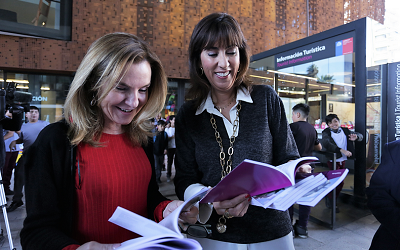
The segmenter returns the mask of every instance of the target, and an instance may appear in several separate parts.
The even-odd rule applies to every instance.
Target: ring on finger
[[[234,217],[235,216],[231,216],[228,210],[230,209],[228,208],[227,208],[224,213],[224,216],[228,219],[230,219]]]

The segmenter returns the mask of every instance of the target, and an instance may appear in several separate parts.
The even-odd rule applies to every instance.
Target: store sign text
[[[41,101],[39,102],[47,101],[47,97],[37,96],[33,96],[32,99],[32,101]]]

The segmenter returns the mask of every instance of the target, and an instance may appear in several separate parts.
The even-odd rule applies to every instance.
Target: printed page
[[[296,183],[296,185],[288,188],[289,189],[291,189],[288,193],[287,195],[283,196],[278,199],[271,205],[268,207],[270,208],[278,210],[285,211],[291,206],[298,200],[307,193],[317,187],[324,184],[327,180],[325,176],[321,174],[320,174],[309,180],[311,176]]]
[[[338,170],[334,170],[322,172],[321,174],[324,174],[327,178],[328,180],[322,185],[318,187],[317,187],[306,194],[296,202],[297,204],[309,206],[314,206],[330,192],[337,186],[342,182],[347,175],[349,171],[348,169],[340,169]]]
[[[214,187],[209,192],[200,202],[203,203],[227,200],[242,194],[249,194],[252,196],[283,188],[289,186],[293,185],[288,176],[274,166],[267,164],[246,159],[234,169]]]
[[[178,234],[183,237],[180,231],[178,223],[180,213],[184,211],[189,211],[192,206],[194,205],[203,198],[206,194],[208,190],[209,189],[205,189],[200,191],[182,204],[181,206],[176,209],[169,215],[161,221],[158,224],[163,226],[172,230]]]
[[[242,194],[249,194],[253,196],[261,194],[291,186],[295,184],[294,176],[296,167],[319,159],[315,157],[304,157],[281,165],[277,167],[264,163],[246,159],[234,169],[214,187],[210,191],[200,202],[203,203],[227,200]]]
[[[292,182],[294,185],[295,179],[294,181],[296,171],[298,167],[299,167],[302,165],[317,161],[318,161],[318,158],[312,156],[308,157],[303,157],[280,165],[276,167],[284,172],[289,176],[290,176]]]
[[[315,176],[309,176],[292,186],[282,189],[278,191],[274,191],[269,193],[256,196],[253,197],[251,204],[257,206],[257,205],[262,207],[267,208],[277,209],[277,207],[273,205],[278,202],[282,203],[283,202],[288,200],[293,204],[298,198],[302,197],[302,193],[301,192],[299,196],[297,190],[310,184],[315,182]],[[298,195],[297,198],[296,199],[296,194]],[[316,184],[312,184],[310,185],[314,185]],[[293,201],[290,200],[291,198]]]
[[[145,237],[152,237],[156,236],[157,238],[164,237],[178,237],[183,238],[182,234],[178,230],[178,233],[173,231],[172,230],[160,225],[153,221],[132,212],[121,207],[117,207],[114,213],[109,220],[111,222],[126,229],[136,233]]]
[[[158,249],[163,250],[174,250],[178,249],[187,250],[201,250],[202,248],[200,244],[196,241],[192,239],[188,239],[186,238],[182,239],[176,238],[160,238],[155,236],[153,237],[142,237],[123,242],[120,247],[117,248],[117,250],[135,250],[139,249],[150,250]]]

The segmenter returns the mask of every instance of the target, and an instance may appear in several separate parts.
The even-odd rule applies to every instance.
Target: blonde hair
[[[134,35],[125,33],[112,33],[104,36],[95,41],[89,48],[77,71],[67,96],[64,108],[64,115],[70,127],[68,134],[72,145],[76,145],[82,142],[95,146],[99,145],[98,140],[104,127],[104,115],[100,105],[102,101],[118,84],[132,64],[147,61],[151,67],[151,82],[148,92],[148,98],[147,102],[128,125],[123,125],[123,129],[128,135],[133,144],[146,144],[151,133],[152,125],[149,120],[156,116],[162,109],[164,105],[167,91],[167,79],[160,60],[155,53],[151,51],[149,45]]]

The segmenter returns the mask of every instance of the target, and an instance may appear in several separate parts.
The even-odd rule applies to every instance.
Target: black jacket
[[[75,171],[76,148],[71,145],[67,136],[68,126],[64,121],[60,121],[47,126],[41,131],[33,145],[29,149],[27,153],[26,167],[25,171],[26,183],[25,187],[27,216],[24,222],[24,225],[20,235],[23,249],[32,250],[60,250],[66,246],[79,243],[70,237],[72,229],[72,224],[74,216],[75,196],[75,185],[74,181]],[[158,204],[167,199],[159,193],[155,178],[154,169],[154,159],[152,151],[152,143],[149,143],[144,149],[152,167],[152,177],[149,184],[147,198],[148,214],[150,218],[154,214],[154,210]]]
[[[342,157],[342,155],[340,151],[340,149],[336,144],[334,140],[331,136],[331,131],[329,127],[322,131],[322,138],[321,143],[323,147],[323,150],[330,152],[336,153],[337,155],[337,159]],[[351,152],[352,152],[352,156],[348,158],[353,158],[355,157],[354,152],[354,145],[353,141],[349,140],[350,130],[347,128],[343,127],[340,129],[342,129],[347,139],[347,150]],[[361,141],[363,138],[362,134],[355,132],[357,136],[357,140],[355,141]]]
[[[155,134],[154,148],[153,146],[154,150],[153,151],[154,155],[158,155],[159,156],[164,154],[164,150],[167,150],[168,148],[168,134],[164,131],[160,132],[157,132],[156,136]]]
[[[372,176],[369,186],[366,191],[368,198],[368,206],[373,214],[381,224],[379,228],[375,234],[370,247],[371,250],[378,250],[382,249],[389,250],[396,250],[400,249],[400,168],[399,160],[400,152],[400,141],[395,141],[385,145],[382,151],[381,163]]]

